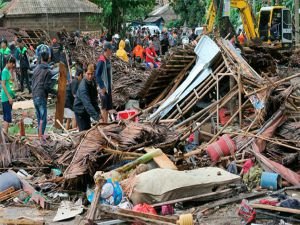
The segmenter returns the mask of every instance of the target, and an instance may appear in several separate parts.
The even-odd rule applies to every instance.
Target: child
[[[13,89],[13,82],[12,77],[10,71],[15,68],[16,63],[16,59],[11,56],[10,56],[6,62],[6,65],[2,72],[1,76],[2,80],[1,100],[3,109],[3,121],[4,119],[3,125],[3,129],[6,134],[8,133],[8,129],[9,125],[12,121],[12,108],[13,100],[15,97],[15,93]]]

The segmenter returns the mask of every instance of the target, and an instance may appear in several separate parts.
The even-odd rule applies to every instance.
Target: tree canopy
[[[121,29],[121,25],[125,22],[131,20],[141,20],[145,18],[150,11],[154,8],[155,4],[155,0],[149,0],[145,1],[137,0],[91,0],[102,8],[103,8],[103,14],[98,17],[92,19],[96,22],[101,22],[109,31],[111,33],[119,32]]]
[[[205,21],[206,8],[210,1],[211,0],[175,0],[171,2],[171,5],[173,9],[176,14],[180,15],[180,25],[183,25],[186,20],[186,22],[188,27],[196,27],[206,22]]]

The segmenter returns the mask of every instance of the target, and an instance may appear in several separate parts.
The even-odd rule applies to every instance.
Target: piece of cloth
[[[89,114],[85,113],[80,114],[76,113],[75,114],[76,121],[79,129],[79,131],[89,130],[91,127],[91,122]]]
[[[49,92],[50,93],[54,94],[58,93],[56,91],[52,89],[52,79],[51,81],[52,76],[49,65],[45,63],[40,63],[36,68],[33,73],[32,80],[32,92],[33,98],[35,98],[39,97],[47,100]]]
[[[149,56],[156,58],[154,57],[158,57],[157,56],[154,48],[152,48],[148,47],[147,49],[146,47],[146,58],[145,62],[148,63],[156,64],[155,60],[149,57],[148,55],[151,55]]]
[[[10,101],[5,101],[7,102],[2,102],[3,115],[3,119],[5,122],[10,123],[12,122],[12,105],[8,102]]]
[[[125,43],[122,39],[119,44],[119,48],[116,53],[116,56],[126,62],[129,62],[129,57],[128,59],[127,52],[125,50]]]
[[[10,95],[11,98],[15,98],[15,93],[13,89],[13,83],[11,74],[9,70],[5,67],[2,72],[1,79],[2,77],[2,81],[5,81],[5,85],[9,95]],[[7,102],[9,100],[8,97],[4,91],[3,87],[1,90],[1,102]]]
[[[112,100],[112,95],[107,93],[103,94],[105,95],[100,94],[101,102],[101,109],[108,110],[109,110],[113,109]]]
[[[68,119],[72,119],[75,118],[75,115],[73,111],[69,108],[64,108],[64,118]]]
[[[99,121],[100,117],[100,109],[98,105],[98,95],[97,88],[96,84],[94,80],[90,81],[88,81],[85,77],[80,83],[77,91],[74,103],[73,109],[76,115],[84,115],[88,114],[91,117],[96,121]]]
[[[11,172],[5,172],[0,175],[0,192],[2,192],[10,188],[10,187],[14,187],[15,190],[19,190],[22,189],[22,185],[20,179],[19,180],[18,176]]]
[[[262,200],[259,200],[259,204],[263,204],[267,205],[276,206],[278,203],[279,202],[275,200],[271,201],[273,200],[264,199],[260,199]]]
[[[136,46],[133,51],[133,55],[135,58],[139,57],[140,59],[144,59],[145,50],[144,49],[141,45],[136,45]]]
[[[281,202],[279,206],[281,207],[295,209],[300,209],[300,204],[299,200],[295,199],[288,199],[286,200]]]
[[[67,85],[66,92],[66,97],[65,108],[69,108],[69,109],[73,110],[73,107],[76,94],[77,90],[78,90],[79,84],[80,83],[77,77],[75,77],[70,84]]]
[[[47,123],[47,99],[41,97],[37,97],[33,99],[34,104],[36,112],[36,115],[38,123],[38,134],[40,130],[41,129],[41,134],[44,135]],[[41,128],[40,127],[41,125]]]
[[[248,189],[251,190],[255,188],[260,185],[261,176],[263,171],[257,164],[256,166],[249,168],[251,169],[247,172],[249,173],[244,174],[243,178],[243,182],[247,185]]]
[[[233,174],[236,174],[237,176],[238,172],[237,167],[235,161],[232,161],[228,166],[227,171]]]
[[[112,89],[112,79],[113,81],[112,72],[112,68],[110,60],[106,59],[104,55],[101,55],[99,58],[97,65],[96,72],[96,80],[100,88],[101,89],[106,88],[107,92],[110,93],[111,93]]]
[[[243,174],[249,173],[247,172],[251,169],[250,168],[254,166],[254,164],[252,160],[250,159],[248,159],[244,164],[242,170],[243,168]]]

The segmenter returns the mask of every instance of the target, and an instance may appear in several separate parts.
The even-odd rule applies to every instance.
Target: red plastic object
[[[258,202],[261,204],[269,205],[274,206],[276,206],[278,203],[279,202],[275,200],[271,201],[273,200],[263,199],[262,199]]]
[[[219,140],[207,146],[206,152],[210,157],[213,162],[217,162],[220,158],[224,156],[228,156],[234,153],[237,149],[235,144],[231,138],[228,134],[226,134],[219,138]]]
[[[125,120],[137,114],[137,111],[135,110],[127,110],[123,111],[119,111],[117,115],[117,120]],[[138,117],[136,116],[133,121],[138,122]]]
[[[247,223],[245,224],[250,224],[254,221],[256,217],[256,212],[254,208],[253,210],[253,208],[249,206],[249,204],[247,200],[243,199],[240,206],[238,211],[238,215]]]
[[[253,168],[254,164],[252,160],[250,159],[249,159],[244,163],[243,168],[243,174],[249,173],[248,172],[251,168],[252,166]]]
[[[219,120],[221,125],[223,126],[229,121],[231,116],[229,115],[227,115],[228,109],[226,108],[221,108],[219,111]]]

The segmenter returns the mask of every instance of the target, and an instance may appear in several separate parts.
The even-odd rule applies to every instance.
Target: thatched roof
[[[8,17],[14,17],[30,15],[47,14],[61,14],[84,13],[101,13],[101,8],[95,4],[87,0],[13,0],[0,11],[2,15],[3,14]]]

